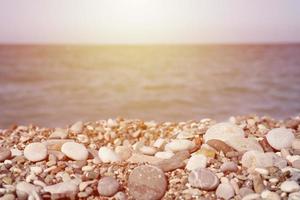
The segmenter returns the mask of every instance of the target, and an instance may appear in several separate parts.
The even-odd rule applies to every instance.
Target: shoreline
[[[157,123],[153,121],[129,120],[120,118],[90,122],[77,122],[67,128],[45,128],[32,125],[26,126],[14,126],[8,129],[0,130],[0,198],[13,199],[52,199],[71,197],[71,199],[107,199],[113,197],[120,200],[129,199],[227,199],[295,199],[300,198],[300,116],[294,117],[286,121],[252,115],[231,117],[228,122],[217,122],[211,119],[173,123],[169,122]]]

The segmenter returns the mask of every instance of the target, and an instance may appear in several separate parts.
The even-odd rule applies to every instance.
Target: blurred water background
[[[212,118],[222,121],[233,115],[251,114],[266,115],[281,119],[300,114],[300,44],[287,45],[189,45],[107,46],[0,46],[0,128],[5,128],[13,124],[33,124],[52,127],[65,126],[79,120],[85,121],[112,118],[119,116],[127,118],[138,118],[146,120],[165,121],[177,121],[198,120],[202,118]]]

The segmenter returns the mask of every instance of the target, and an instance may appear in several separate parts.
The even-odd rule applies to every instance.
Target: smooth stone
[[[194,170],[198,168],[205,168],[207,164],[207,157],[203,155],[192,155],[190,159],[188,161],[186,167],[187,170]]]
[[[242,198],[248,195],[249,194],[251,194],[255,192],[251,189],[247,187],[243,187],[239,189],[239,193],[238,193]]]
[[[36,186],[29,183],[22,181],[24,182],[21,182],[17,183],[16,188],[16,192],[18,199],[22,200],[26,200],[31,194],[36,193],[36,195],[39,191],[39,190]]]
[[[300,150],[300,139],[295,139],[292,143],[292,148],[295,150]]]
[[[194,142],[190,141],[191,140],[180,139],[176,139],[174,140],[169,143],[165,145],[165,150],[168,151],[176,152],[181,151],[188,150],[192,149],[195,145]]]
[[[271,154],[261,153],[263,152],[251,150],[243,154],[241,162],[243,167],[250,168],[254,168],[258,167],[261,168],[272,167],[273,165],[273,158]]]
[[[229,183],[222,183],[218,185],[216,192],[217,197],[222,198],[226,200],[231,199],[233,197],[234,197],[235,192],[231,184]]]
[[[11,153],[10,149],[4,148],[5,147],[0,147],[0,162],[1,162],[9,158],[10,158],[11,154]]]
[[[79,143],[73,142],[67,142],[63,144],[61,148],[61,152],[65,154],[68,157],[74,160],[86,160],[88,157],[88,151],[84,145]]]
[[[23,155],[23,151],[20,150],[16,148],[14,148],[9,151],[11,151],[11,155],[12,157],[21,156]]]
[[[295,181],[285,181],[280,185],[280,189],[284,192],[290,193],[294,192],[298,192],[300,189],[300,188],[299,184]]]
[[[261,200],[261,195],[256,193],[252,193],[254,194],[249,194],[243,197],[242,200]]]
[[[213,139],[222,140],[220,141],[226,142],[230,140],[231,138],[240,137],[244,137],[245,135],[243,129],[236,125],[232,123],[226,122],[221,122],[223,123],[218,123],[210,127],[203,136],[203,137],[205,141],[206,142]]]
[[[127,200],[128,199],[126,194],[123,192],[120,191],[118,192],[114,195],[114,199],[117,200]]]
[[[229,152],[235,151],[234,150],[234,149],[224,142],[220,140],[216,139],[213,139],[209,140],[205,143],[207,144],[211,147],[218,151],[219,152],[221,151],[226,154]]]
[[[53,199],[64,198],[68,197],[71,199],[75,199],[76,195],[78,192],[78,188],[77,184],[76,184],[71,181],[66,181],[68,182],[63,182],[52,185],[47,186],[43,188],[45,192],[49,192],[51,194],[51,198]]]
[[[157,152],[156,148],[149,146],[143,146],[139,148],[139,152],[146,155],[153,155]]]
[[[132,197],[137,200],[157,200],[161,199],[164,195],[166,191],[167,187],[167,181],[165,177],[164,172],[159,168],[154,166],[148,165],[142,165],[133,169],[129,176],[128,182],[128,186],[129,192]]]
[[[135,163],[143,163],[156,164],[162,161],[164,159],[152,156],[150,156],[142,154],[133,153],[131,157],[128,159],[127,160],[128,162]]]
[[[166,140],[162,138],[158,138],[154,143],[152,146],[158,149],[162,149],[166,142]]]
[[[68,133],[67,130],[59,128],[56,128],[55,131],[50,134],[49,139],[66,139],[68,137]]]
[[[267,133],[266,138],[268,142],[274,149],[279,150],[284,148],[288,148],[292,146],[292,142],[294,141],[295,137],[293,133],[290,129],[282,128],[277,128],[273,129]]]
[[[216,189],[220,182],[217,176],[212,172],[208,169],[204,168],[199,168],[195,170],[194,170],[189,174],[188,181],[189,182],[191,186],[199,188],[203,190],[211,191],[212,190]]]
[[[295,193],[290,193],[289,196],[288,200],[299,200],[300,198],[300,192],[293,192]]]
[[[109,176],[110,177],[104,177],[99,180],[97,188],[99,194],[103,196],[110,197],[117,193],[119,189],[119,185],[118,181],[114,178]]]
[[[117,156],[119,156],[121,160],[126,160],[130,158],[132,154],[132,149],[130,147],[126,146],[117,146],[115,149],[115,153],[119,155]]]
[[[300,159],[298,159],[292,162],[292,166],[293,168],[300,169]]]
[[[179,168],[184,168],[186,165],[187,164],[183,161],[190,157],[190,153],[187,151],[181,151],[179,152],[178,152],[173,156],[169,159],[165,159],[157,163],[156,165],[165,172],[172,171]]]
[[[272,192],[268,190],[264,190],[261,194],[262,199],[265,200],[279,200],[281,199],[279,195],[275,192]]]
[[[83,127],[84,125],[82,121],[79,121],[75,123],[70,127],[70,131],[73,133],[78,134],[82,132],[83,131]]]
[[[221,171],[226,173],[227,172],[237,172],[238,170],[238,166],[235,162],[229,161],[230,162],[226,162],[221,165],[220,169]]]
[[[24,150],[24,157],[28,160],[34,162],[40,161],[46,159],[47,155],[47,148],[44,144],[40,143],[36,142],[38,143],[32,143],[27,145]]]
[[[255,150],[257,151],[264,152],[263,148],[261,146],[254,138],[246,138],[238,137],[234,137],[232,138],[226,142],[226,143],[237,151],[239,152],[243,152],[251,150]]]
[[[253,176],[253,187],[255,192],[257,193],[261,193],[265,188],[264,183],[263,185],[263,180],[260,174],[256,173],[255,173],[251,176]]]
[[[174,155],[175,155],[173,152],[169,151],[165,151],[161,152],[157,152],[154,156],[158,158],[165,159],[169,159]]]
[[[15,200],[16,199],[14,194],[6,193],[8,194],[6,194],[1,197],[0,196],[0,200]]]
[[[113,162],[117,162],[121,161],[121,160],[120,156],[111,149],[107,147],[101,147],[98,152],[98,155],[102,162],[107,163]]]

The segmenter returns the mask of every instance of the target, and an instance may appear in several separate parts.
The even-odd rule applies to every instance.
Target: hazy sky
[[[266,42],[300,42],[300,0],[173,0],[0,0],[0,43],[7,43],[195,43]]]

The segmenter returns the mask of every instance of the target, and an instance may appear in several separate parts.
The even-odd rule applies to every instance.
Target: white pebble
[[[195,145],[194,142],[190,141],[191,140],[180,139],[176,139],[174,140],[169,143],[165,145],[165,150],[168,151],[176,152],[186,150],[192,149]]]
[[[74,142],[67,142],[63,144],[61,148],[61,152],[65,154],[68,157],[74,160],[86,160],[88,157],[88,152],[85,146],[82,144]]]
[[[219,184],[219,185],[216,191],[216,193],[217,197],[222,198],[226,200],[231,199],[234,195],[235,193],[233,188],[230,183],[223,183]]]
[[[139,148],[139,152],[146,155],[154,155],[156,152],[157,151],[156,148],[149,146],[143,146]]]
[[[70,127],[70,131],[76,134],[77,134],[81,133],[83,129],[83,125],[84,125],[82,121],[79,121],[75,123]]]
[[[102,162],[107,163],[112,162],[116,162],[121,161],[121,158],[111,149],[107,147],[101,147],[98,152],[98,155]]]
[[[159,138],[154,142],[153,147],[155,147],[159,149],[163,147],[163,146],[166,142],[165,139],[161,138]]]
[[[266,138],[268,142],[274,149],[279,150],[284,148],[288,148],[292,146],[292,143],[295,138],[294,134],[293,133],[290,129],[282,128],[275,128],[268,132],[268,133],[266,136]]]
[[[300,188],[299,184],[295,181],[285,181],[281,184],[280,189],[284,192],[290,193],[293,192],[298,192],[300,189]]]
[[[33,162],[35,162],[43,160],[47,157],[47,148],[44,144],[40,143],[36,142],[38,143],[32,143],[26,146],[24,150],[24,154],[25,158]]]
[[[192,155],[192,156],[188,161],[186,167],[186,169],[191,170],[193,170],[199,168],[205,168],[207,164],[207,160],[206,156],[202,155]]]
[[[166,159],[170,159],[173,155],[175,155],[173,152],[169,151],[165,151],[161,152],[157,152],[154,156],[158,158]]]

